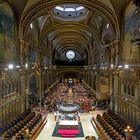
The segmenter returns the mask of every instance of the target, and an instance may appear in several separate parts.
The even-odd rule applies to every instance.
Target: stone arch
[[[36,91],[38,87],[38,78],[36,74],[34,73],[33,72],[30,76],[28,81],[29,83],[28,84],[30,89],[30,84],[31,82],[32,86],[31,84],[32,87],[33,85],[36,86]],[[35,89],[34,88],[34,90],[35,90]]]
[[[34,73],[32,73],[29,78],[28,80],[29,92],[30,93],[29,96],[29,104],[38,104],[39,100],[38,93],[39,88],[37,75]]]
[[[135,83],[131,83],[131,89],[130,87],[131,91],[131,96],[133,96],[134,98],[136,90],[135,89]]]
[[[123,90],[126,95],[127,93],[127,84],[128,83],[124,82],[124,90]]]
[[[128,95],[131,95],[131,83],[129,81],[128,86]]]

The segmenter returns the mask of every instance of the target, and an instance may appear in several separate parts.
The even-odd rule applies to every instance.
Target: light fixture
[[[124,130],[124,131],[129,133],[133,132],[133,129],[128,125]]]
[[[119,65],[118,68],[122,68],[122,65]]]
[[[109,24],[107,22],[107,27],[106,25],[107,29],[109,28]]]
[[[129,66],[128,64],[124,64],[126,65],[124,66],[126,69],[130,67]]]
[[[20,68],[19,64],[18,66],[17,64],[16,68]]]
[[[28,68],[28,64],[26,62],[25,67],[26,68]]]
[[[14,65],[13,64],[9,64],[8,67],[8,69],[13,69],[14,67]]]
[[[9,70],[7,69],[9,68],[5,68],[5,71]]]
[[[30,23],[30,28],[33,29],[33,25],[34,24]]]
[[[113,68],[113,64],[111,64],[111,68]]]
[[[35,66],[32,66],[32,69],[35,69]]]

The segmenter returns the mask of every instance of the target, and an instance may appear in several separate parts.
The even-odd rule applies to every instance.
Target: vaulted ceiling
[[[23,1],[16,0],[8,0],[10,4],[13,9],[17,20],[17,24],[19,24],[19,28],[17,34],[18,38],[29,41],[32,36],[34,40],[40,48],[47,48],[48,54],[52,56],[56,59],[63,59],[67,50],[71,49],[75,51],[78,57],[77,59],[80,60],[86,59],[93,55],[97,51],[104,45],[119,39],[120,37],[120,23],[122,22],[121,17],[126,7],[131,0],[88,0],[86,1],[76,0],[77,1],[71,0],[21,0]],[[71,11],[65,8],[73,8],[73,10],[80,6],[85,8],[78,11]],[[67,11],[61,11],[64,7]]]

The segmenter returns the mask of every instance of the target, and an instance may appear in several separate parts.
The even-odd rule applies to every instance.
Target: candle
[[[26,134],[29,134],[29,129],[26,129]]]

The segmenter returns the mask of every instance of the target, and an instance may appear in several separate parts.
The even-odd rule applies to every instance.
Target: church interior
[[[93,140],[140,140],[140,0],[19,0],[0,0],[0,140]]]

